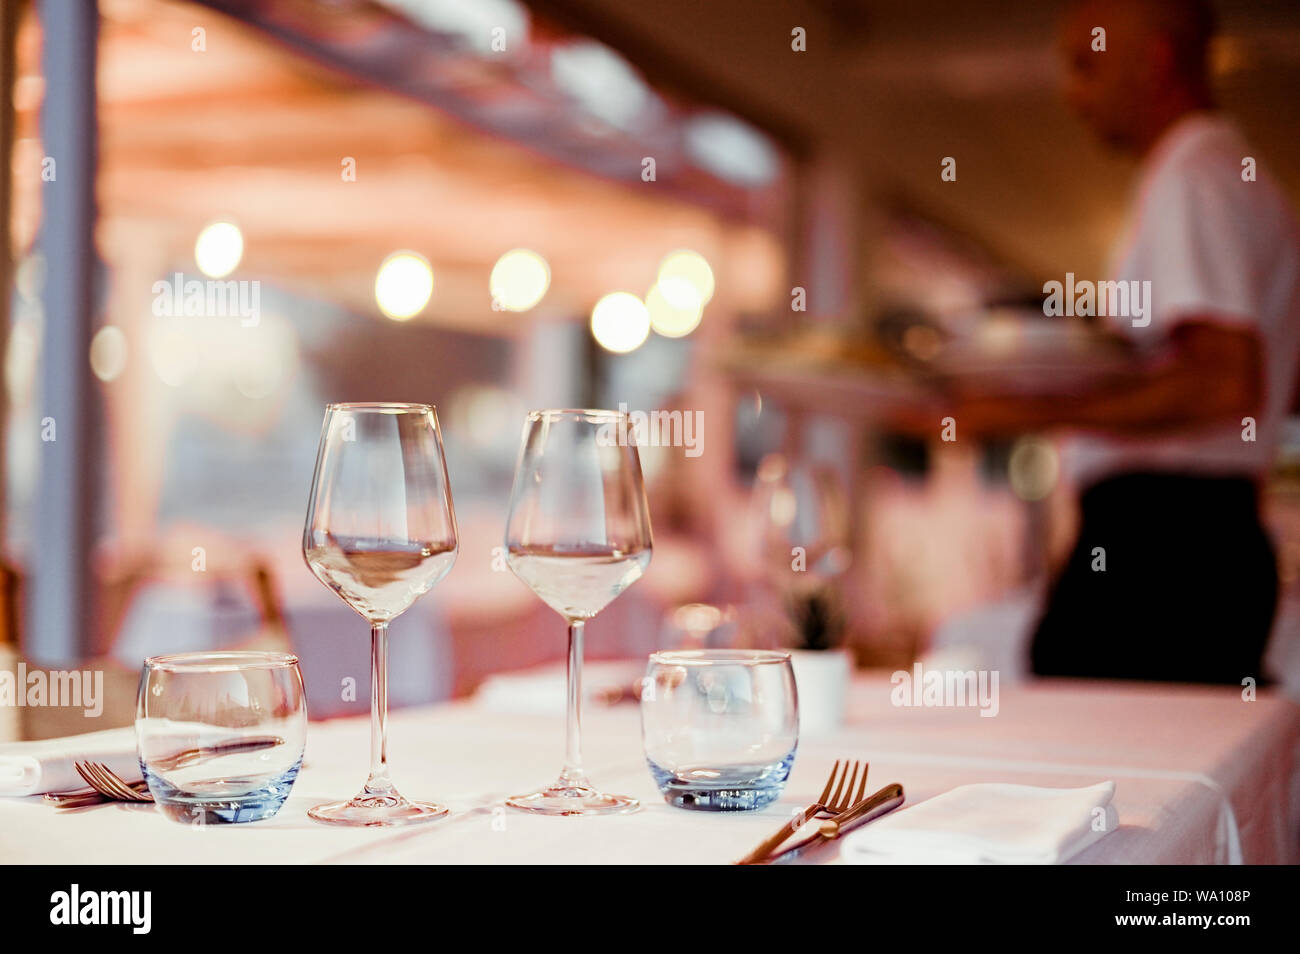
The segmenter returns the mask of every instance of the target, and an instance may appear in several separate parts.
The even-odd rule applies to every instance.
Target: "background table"
[[[304,769],[287,804],[275,819],[249,825],[188,827],[164,820],[152,806],[113,804],[62,814],[36,799],[0,799],[0,862],[9,863],[559,863],[725,863],[740,856],[791,812],[815,798],[835,757],[869,758],[873,787],[901,781],[910,805],[966,782],[997,781],[1075,787],[1113,778],[1120,827],[1077,858],[1077,863],[1272,863],[1300,861],[1300,707],[1283,697],[1262,693],[1256,701],[1244,702],[1238,689],[1058,681],[1003,688],[997,717],[981,717],[976,709],[906,708],[891,706],[887,674],[859,677],[851,694],[848,724],[834,735],[802,739],[785,797],[762,813],[699,813],[669,808],[658,796],[642,760],[636,705],[588,706],[584,721],[584,754],[591,776],[600,787],[641,797],[645,809],[636,815],[586,818],[535,817],[503,808],[503,797],[553,779],[562,756],[562,716],[509,712],[474,701],[397,712],[391,718],[390,753],[395,781],[407,795],[441,799],[453,808],[452,816],[424,827],[402,830],[351,830],[326,827],[306,818],[311,805],[354,794],[368,762],[368,724],[360,717],[311,725]],[[835,861],[833,849],[809,860]]]

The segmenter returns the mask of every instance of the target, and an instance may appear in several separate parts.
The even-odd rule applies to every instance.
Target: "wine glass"
[[[303,538],[305,563],[320,580],[371,624],[371,768],[363,790],[351,800],[317,806],[307,814],[320,821],[349,826],[394,826],[434,819],[448,812],[442,805],[406,799],[391,783],[387,761],[387,702],[388,624],[446,575],[457,558],[458,538],[436,409],[424,404],[364,403],[327,406]]]
[[[609,410],[535,410],[527,416],[513,487],[505,537],[508,566],[536,594],[569,623],[565,768],[552,786],[507,800],[507,804],[518,809],[553,815],[635,812],[640,804],[631,797],[601,793],[591,785],[581,765],[580,738],[581,677],[584,625],[641,576],[650,561],[653,543],[636,440],[625,413]]]

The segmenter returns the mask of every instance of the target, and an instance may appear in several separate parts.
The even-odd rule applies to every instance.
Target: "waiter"
[[[1208,83],[1207,52],[1215,28],[1211,8],[1199,0],[1086,0],[1071,7],[1061,26],[1068,103],[1104,145],[1141,160],[1128,221],[1104,279],[1135,282],[1151,291],[1145,317],[1117,315],[1101,319],[1136,346],[1138,369],[1124,384],[1068,402],[987,397],[959,406],[976,423],[1014,422],[1018,430],[1064,425],[1082,433],[1065,448],[1065,468],[1082,488],[1080,533],[1032,639],[1032,669],[1042,675],[1232,683],[1258,677],[1277,604],[1277,558],[1259,516],[1259,489],[1276,454],[1282,423],[1295,387],[1300,341],[1300,234],[1286,200],[1229,119],[1215,110]]]

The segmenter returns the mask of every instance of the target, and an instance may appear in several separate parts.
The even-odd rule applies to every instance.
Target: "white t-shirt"
[[[1190,316],[1207,317],[1226,325],[1254,327],[1261,339],[1264,380],[1263,404],[1256,412],[1255,441],[1244,440],[1241,420],[1152,437],[1079,437],[1066,447],[1066,467],[1081,487],[1114,473],[1136,470],[1261,477],[1274,462],[1282,423],[1293,395],[1300,352],[1300,233],[1284,193],[1256,166],[1256,181],[1243,181],[1243,159],[1254,154],[1229,120],[1212,113],[1195,113],[1180,120],[1166,132],[1149,155],[1141,173],[1129,227],[1112,255],[1109,279],[1150,283],[1149,324],[1136,328],[1131,317],[1114,316],[1103,319],[1142,349],[1158,349],[1178,322]]]

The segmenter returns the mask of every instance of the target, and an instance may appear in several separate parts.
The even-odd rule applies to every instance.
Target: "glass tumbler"
[[[143,776],[159,809],[172,820],[193,824],[250,822],[273,816],[285,802],[300,769],[305,743],[307,722],[304,689],[297,656],[285,653],[253,652],[204,652],[156,656],[145,660],[137,701],[136,733]]]
[[[783,790],[795,758],[799,726],[797,694],[789,653],[741,650],[696,650],[653,653],[650,657],[641,697],[643,746],[649,769],[667,803],[678,807],[706,811],[758,810],[774,802]]]

